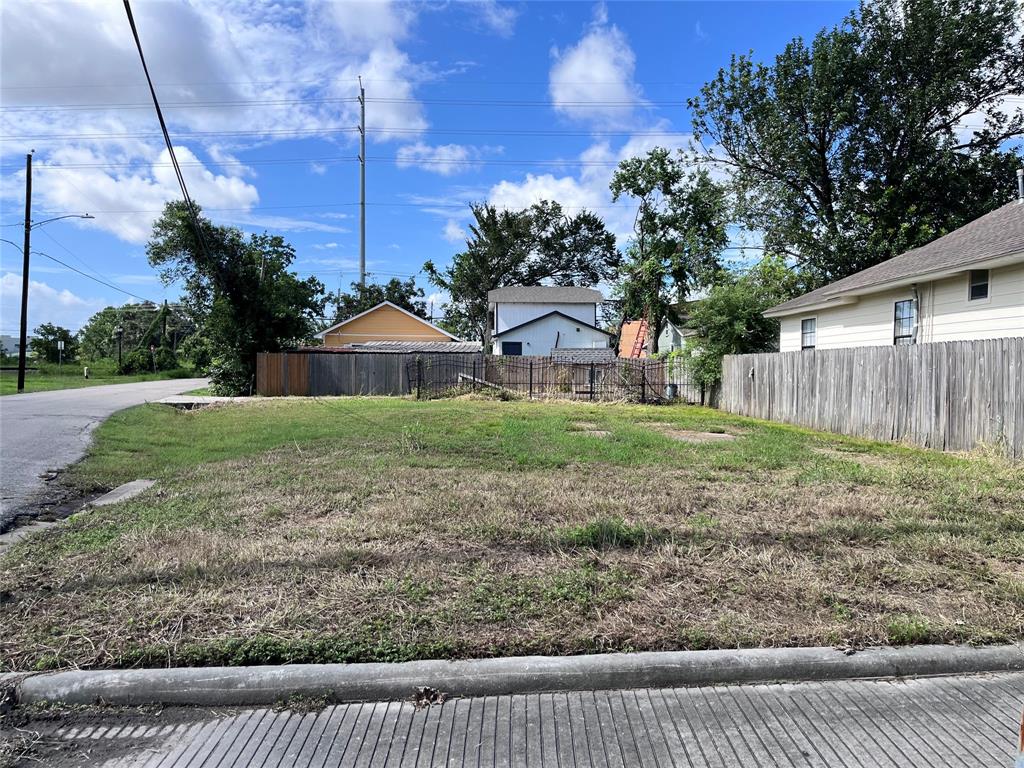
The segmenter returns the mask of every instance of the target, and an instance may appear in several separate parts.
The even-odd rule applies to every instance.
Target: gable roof
[[[1024,258],[1024,203],[1015,200],[925,245],[776,306],[765,312],[765,316],[782,316],[810,307],[825,305],[830,302],[838,303],[843,297],[870,293],[923,280],[939,279],[978,265],[1004,258],[1014,261],[1017,256]]]
[[[554,316],[559,316],[571,322],[572,324],[586,327],[590,329],[595,330],[609,337],[613,335],[607,331],[568,315],[558,310],[554,310],[543,315],[538,316],[520,324],[493,334],[492,339],[509,333]]]
[[[575,303],[598,304],[604,300],[601,292],[595,289],[569,286],[510,286],[489,291],[487,295],[488,303]]]
[[[609,346],[601,348],[551,348],[550,357],[556,362],[581,363],[605,363],[614,361],[616,357],[615,350]]]
[[[407,310],[389,301],[384,301],[371,308],[351,317],[339,322],[320,332],[315,334],[315,338],[323,339],[328,334],[336,331],[340,328],[352,322],[384,307],[389,307],[407,315],[427,327],[444,335],[449,337],[452,341],[461,341],[459,338],[442,329]]]

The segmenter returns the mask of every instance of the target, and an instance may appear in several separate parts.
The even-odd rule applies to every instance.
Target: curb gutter
[[[426,686],[456,696],[482,696],[561,691],[680,687],[702,685],[965,674],[1024,670],[1024,643],[979,648],[941,645],[867,649],[850,655],[832,648],[799,648],[656,652],[555,657],[529,657],[452,661],[420,661],[392,664],[382,663],[150,669],[59,672],[29,676],[18,684],[18,701],[27,704],[62,702],[70,704],[238,706],[272,704],[293,695],[325,697],[334,702],[408,699],[417,687]]]

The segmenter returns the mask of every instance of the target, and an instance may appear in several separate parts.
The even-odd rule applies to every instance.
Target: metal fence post
[[[478,360],[474,355],[473,362],[473,368],[472,387],[474,391],[478,389]]]
[[[596,384],[595,371],[595,364],[592,362],[590,365],[589,377],[590,379],[590,394],[589,398],[592,402],[594,400]]]
[[[646,365],[645,361],[641,361],[641,403],[646,403]]]
[[[417,400],[421,399],[422,370],[422,358],[418,356],[416,359],[417,369],[416,398]]]
[[[529,361],[529,373],[528,377],[529,381],[529,399],[532,399],[533,393],[533,362],[532,357]]]

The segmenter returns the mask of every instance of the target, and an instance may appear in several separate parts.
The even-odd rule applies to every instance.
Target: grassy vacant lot
[[[954,456],[813,433],[688,407],[556,404],[467,400],[416,402],[397,399],[291,399],[184,412],[148,405],[118,414],[99,429],[97,447],[70,477],[83,488],[107,487],[138,477],[158,477],[158,486],[130,502],[84,514],[13,547],[0,561],[0,666],[8,669],[345,661],[710,647],[958,641],[991,642],[1024,637],[1024,472],[995,458]],[[681,442],[682,429],[711,433],[701,442]]]
[[[113,365],[105,360],[97,364],[70,363],[60,366],[53,364],[43,364],[35,371],[26,371],[25,392],[45,391],[111,384],[127,383],[188,377],[194,375],[189,371],[182,369],[151,374],[120,376],[115,373]],[[5,370],[0,372],[0,395],[17,394],[17,370]],[[90,369],[90,379],[84,379],[83,368],[86,364]],[[17,361],[5,363],[5,367],[17,366]]]

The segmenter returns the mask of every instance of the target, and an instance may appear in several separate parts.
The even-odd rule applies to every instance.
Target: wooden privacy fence
[[[547,357],[486,356],[480,353],[433,353],[411,354],[389,353],[284,352],[259,354],[257,358],[257,394],[264,396],[378,395],[436,397],[484,387],[516,391],[528,397],[556,397],[568,399],[656,401],[666,399],[668,384],[674,384],[677,398],[699,403],[699,389],[691,386],[683,371],[662,360],[615,359],[605,362],[568,362]]]
[[[1003,339],[728,356],[724,358],[720,406],[730,412],[850,435],[883,440],[904,440],[921,446],[946,450],[968,450],[981,443],[1000,447],[1010,458],[1024,458],[1024,338]]]
[[[476,359],[482,367],[483,355],[476,353],[423,355],[392,353],[283,352],[279,353],[258,353],[257,358],[257,394],[264,396],[382,395],[397,396],[410,394],[413,390],[408,377],[408,364],[419,357]]]

